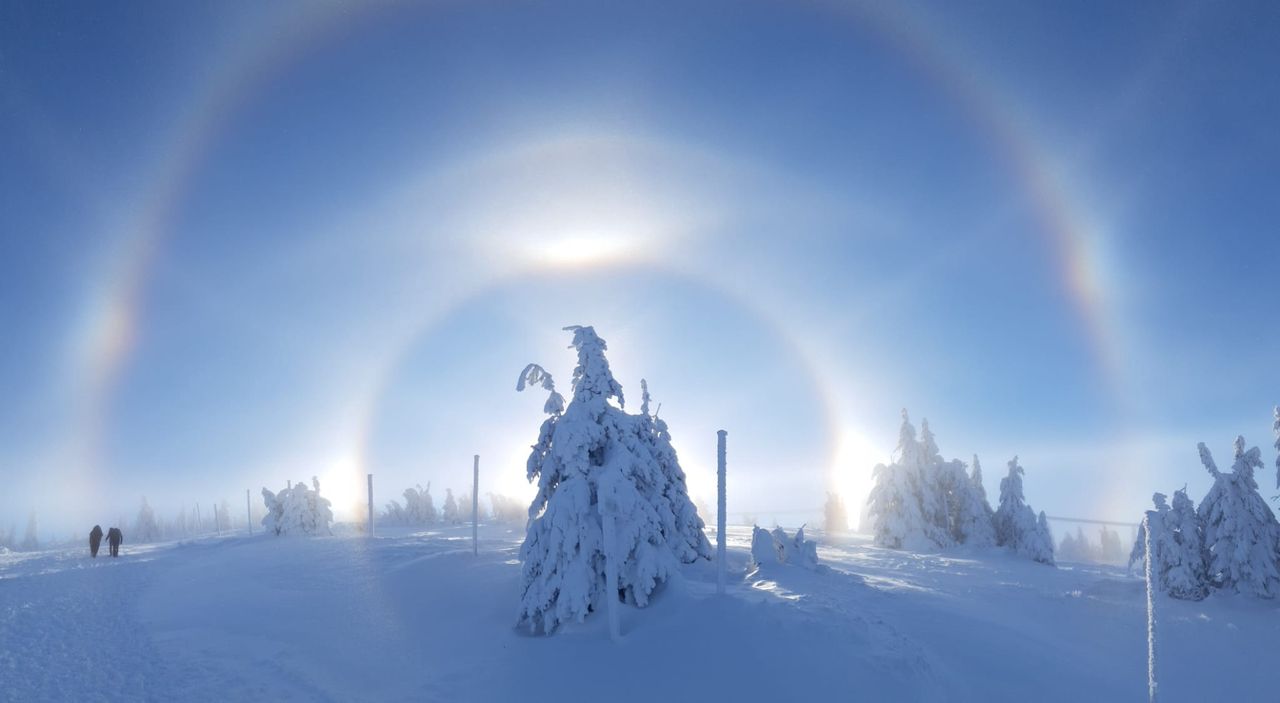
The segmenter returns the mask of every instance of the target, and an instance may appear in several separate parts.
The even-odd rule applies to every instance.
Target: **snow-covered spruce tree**
[[[921,420],[921,436],[919,447],[920,464],[917,472],[917,491],[926,525],[926,533],[939,549],[951,546],[956,542],[950,511],[949,496],[954,488],[960,488],[956,468],[963,475],[963,464],[952,465],[944,460],[926,418]]]
[[[1118,532],[1109,529],[1104,525],[1100,530],[1100,544],[1097,556],[1097,560],[1105,563],[1117,564],[1123,562],[1123,549]]]
[[[406,489],[403,493],[405,501],[404,515],[406,523],[412,525],[427,525],[435,522],[437,518],[437,512],[430,491],[430,482],[425,489],[420,485]]]
[[[966,473],[963,462],[956,460],[944,463],[940,468],[946,493],[951,533],[957,543],[979,547],[988,547],[994,545],[993,511],[988,503],[982,482],[980,462],[975,454],[973,474]]]
[[[1136,565],[1145,570],[1147,558],[1152,560],[1152,574],[1157,588],[1171,597],[1188,600],[1201,600],[1207,595],[1208,587],[1204,561],[1202,530],[1193,505],[1183,489],[1174,493],[1174,508],[1170,508],[1163,493],[1153,494],[1155,509],[1146,511],[1144,523],[1140,525],[1129,562],[1130,571]],[[1148,555],[1145,548],[1149,542],[1153,554]]]
[[[1277,546],[1280,542],[1280,524],[1259,491],[1253,471],[1264,466],[1257,446],[1246,451],[1243,437],[1237,436],[1234,445],[1235,460],[1231,474],[1219,471],[1207,447],[1201,442],[1198,446],[1202,462],[1214,479],[1214,484],[1199,506],[1198,515],[1203,525],[1205,547],[1208,552],[1207,570],[1211,583],[1218,587],[1267,598],[1280,594],[1280,567]]]
[[[829,534],[846,532],[848,528],[848,521],[844,503],[839,494],[835,492],[828,492],[827,500],[824,507],[824,529]]]
[[[967,512],[970,516],[971,526],[963,530],[965,535],[966,543],[982,546],[995,545],[994,528],[994,511],[990,506],[984,484],[980,462],[976,453],[973,457],[973,466],[969,477],[971,490],[970,495],[971,505]],[[979,512],[982,517],[978,517]]]
[[[263,517],[261,523],[267,532],[278,535],[299,534],[312,535],[331,534],[330,526],[333,520],[330,501],[321,496],[318,479],[312,477],[313,488],[308,488],[304,481],[297,481],[278,493],[273,493],[265,488],[261,489],[267,514]]]
[[[442,519],[445,523],[454,524],[460,522],[460,517],[458,505],[452,493],[452,489],[446,489],[446,496],[442,511]]]
[[[689,564],[699,559],[711,559],[711,543],[707,540],[706,525],[689,495],[689,488],[675,448],[671,443],[671,431],[666,422],[655,413],[649,413],[649,383],[642,378],[640,382],[640,416],[633,419],[635,430],[658,466],[658,489],[648,500],[654,503],[662,520],[662,532],[680,563]]]
[[[160,540],[160,529],[157,523],[154,512],[144,496],[133,529],[132,541],[143,543],[150,543]]]
[[[914,428],[904,408],[898,445],[895,451],[897,460],[888,465],[878,464],[873,471],[875,484],[868,498],[868,512],[876,544],[884,547],[906,549],[933,549],[939,545],[933,538],[934,530],[925,517],[919,496],[922,459]]]
[[[522,549],[522,595],[518,621],[534,632],[551,633],[564,621],[582,621],[590,612],[604,607],[606,598],[617,598],[641,607],[680,562],[710,557],[710,547],[701,531],[702,523],[686,493],[674,450],[670,451],[666,425],[648,414],[632,415],[624,413],[622,388],[613,377],[604,353],[607,346],[591,327],[570,326],[577,354],[572,400],[566,408],[549,374],[533,363],[522,371],[516,390],[539,384],[550,393],[543,410],[548,413],[528,461],[528,478],[538,482]],[[615,569],[618,593],[606,593],[606,568]],[[610,522],[613,539],[606,545],[603,528]]]
[[[1035,552],[1032,556],[1032,560],[1054,566],[1054,542],[1046,514],[1042,509],[1038,515],[1036,529],[1036,538],[1033,543]]]
[[[996,543],[1018,554],[1046,564],[1053,564],[1051,539],[1046,545],[1045,540],[1048,536],[1047,529],[1041,530],[1035,513],[1025,502],[1022,479],[1024,472],[1016,456],[1008,464],[1009,474],[1001,480],[999,506],[996,511],[994,521]]]
[[[1163,545],[1162,538],[1164,523],[1164,517],[1169,511],[1166,495],[1157,491],[1152,498],[1155,509],[1145,511],[1146,520],[1139,524],[1136,538],[1129,557],[1127,566],[1128,572],[1133,572],[1136,564],[1140,572],[1144,571],[1147,557],[1146,546],[1149,541],[1156,553],[1154,557],[1155,568],[1157,573],[1162,562],[1160,551]],[[1147,536],[1149,530],[1152,534],[1150,541]]]
[[[1175,492],[1171,511],[1162,517],[1166,540],[1158,551],[1162,558],[1161,575],[1164,589],[1171,597],[1187,600],[1200,600],[1207,596],[1208,586],[1202,525],[1192,502],[1187,495],[1185,487]]]

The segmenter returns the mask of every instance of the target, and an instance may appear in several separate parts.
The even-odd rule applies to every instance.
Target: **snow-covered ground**
[[[87,549],[0,555],[0,698],[7,700],[427,700],[458,701],[561,700],[875,700],[1004,701],[1144,700],[1146,693],[1145,601],[1142,581],[1112,567],[1065,564],[1056,569],[991,551],[927,555],[879,549],[858,536],[831,540],[817,532],[824,571],[777,565],[746,578],[750,528],[731,530],[729,598],[716,598],[713,564],[690,565],[645,611],[623,608],[623,642],[611,644],[603,616],[563,628],[553,637],[534,637],[514,628],[518,603],[520,532],[496,526],[482,529],[479,558],[471,555],[469,528],[385,531],[377,537],[278,538],[237,536],[144,547],[125,545],[120,559],[88,559]],[[1215,594],[1202,603],[1159,600],[1160,692],[1163,701],[1278,700],[1273,664],[1280,641],[1280,603]]]

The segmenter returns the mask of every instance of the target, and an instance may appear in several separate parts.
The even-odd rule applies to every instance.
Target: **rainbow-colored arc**
[[[269,86],[271,78],[370,19],[393,17],[411,6],[392,3],[305,3],[302,16],[276,18],[273,28],[241,51],[191,97],[188,118],[176,131],[149,189],[129,222],[106,281],[91,302],[74,350],[84,387],[86,415],[77,431],[85,453],[81,463],[91,484],[99,472],[96,447],[114,388],[142,326],[141,314],[151,270],[193,181],[230,121]],[[1072,302],[1109,388],[1116,388],[1122,359],[1108,287],[1095,245],[1097,236],[1050,166],[1051,161],[1016,117],[1008,102],[955,55],[918,18],[908,17],[898,4],[873,2],[824,3],[830,15],[881,38],[887,47],[925,77],[961,109],[996,152],[1037,213],[1043,235],[1048,238],[1057,261],[1062,285]],[[827,397],[829,424],[835,437],[844,416],[837,400]],[[777,321],[781,331],[795,340],[805,336]],[[397,354],[387,364],[399,364]],[[812,361],[813,353],[800,351]]]

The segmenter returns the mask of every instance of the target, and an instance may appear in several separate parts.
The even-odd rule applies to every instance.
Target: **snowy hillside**
[[[482,530],[479,558],[470,555],[469,526],[420,533],[407,528],[370,539],[350,535],[307,539],[239,537],[124,549],[121,559],[89,559],[82,549],[0,555],[0,698],[7,700],[517,700],[762,700],[1143,700],[1146,695],[1145,599],[1142,581],[1116,568],[1067,564],[1054,569],[995,550],[928,555],[882,549],[855,535],[832,544],[819,532],[819,571],[771,563],[748,577],[750,528],[731,530],[729,598],[716,598],[713,563],[688,564],[645,611],[623,607],[623,642],[610,644],[605,618],[566,624],[552,637],[531,636],[516,626],[521,531],[495,527]],[[1159,599],[1162,701],[1273,700],[1280,694],[1268,672],[1280,625],[1280,607],[1272,601],[1217,594],[1200,603]]]

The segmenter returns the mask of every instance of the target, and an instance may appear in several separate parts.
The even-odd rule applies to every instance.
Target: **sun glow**
[[[330,467],[318,476],[322,496],[330,501],[336,520],[352,519],[367,502],[367,487],[364,474],[360,471],[356,462],[349,458],[333,462]]]
[[[861,431],[846,427],[841,433],[837,445],[832,473],[832,483],[843,499],[851,528],[857,528],[860,514],[872,487],[872,473],[875,465],[889,461],[889,453],[881,450],[871,443]]]
[[[606,231],[599,231],[594,234],[568,234],[560,238],[530,243],[526,257],[541,267],[559,269],[579,269],[621,263],[629,260],[640,251],[635,238],[613,234]]]

